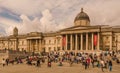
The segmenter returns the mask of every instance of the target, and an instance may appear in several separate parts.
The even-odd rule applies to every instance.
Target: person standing
[[[6,62],[4,58],[3,58],[2,62],[3,68],[5,66]]]
[[[48,67],[51,67],[51,60],[52,59],[48,58]]]
[[[88,58],[86,59],[87,63],[87,67],[89,68],[90,62],[90,58]]]
[[[88,65],[87,60],[85,60],[84,65],[85,67],[85,71],[88,67]]]
[[[110,59],[108,63],[109,71],[112,71],[112,61]]]
[[[41,67],[40,60],[38,57],[37,63],[37,67]]]
[[[9,63],[9,59],[7,57],[6,62],[7,67]]]
[[[63,66],[62,61],[62,59],[60,59],[59,64],[59,66]]]

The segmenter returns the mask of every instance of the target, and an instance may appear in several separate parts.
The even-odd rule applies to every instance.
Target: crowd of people
[[[26,56],[28,57],[21,59],[23,58],[18,57],[17,59],[17,57],[13,60],[10,61],[9,59],[3,59],[2,62],[3,68],[6,64],[6,66],[11,63],[12,64],[16,63],[17,64],[21,64],[25,62],[28,65],[39,67],[41,67],[41,65],[47,62],[47,66],[50,67],[52,66],[52,63],[58,63],[58,66],[63,66],[63,62],[64,62],[68,63],[70,67],[74,65],[72,64],[82,64],[82,67],[86,70],[90,68],[90,67],[93,68],[97,67],[101,69],[104,72],[105,67],[107,69],[109,69],[109,71],[112,71],[113,64],[114,64],[113,62],[120,64],[120,62],[118,56],[119,54],[120,56],[120,53],[119,52],[115,52],[113,51],[111,52],[101,52],[99,55],[95,53],[87,53],[81,52],[83,53],[66,52],[62,53],[62,54],[58,52],[51,52],[45,55],[37,56]]]

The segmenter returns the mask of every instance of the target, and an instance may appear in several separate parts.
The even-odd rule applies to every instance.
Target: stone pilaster
[[[112,50],[112,35],[110,35],[110,50]]]
[[[17,50],[16,45],[16,40],[13,40],[14,50]]]
[[[6,49],[10,49],[9,46],[9,39],[8,41],[8,48]]]

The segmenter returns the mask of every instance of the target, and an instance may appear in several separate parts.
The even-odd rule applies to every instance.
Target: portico
[[[88,33],[78,33],[68,34],[64,34],[64,35],[66,38],[65,42],[66,40],[65,51],[76,51],[74,52],[81,51],[81,52],[84,51],[90,51],[88,50],[92,51],[90,50],[94,51],[92,50],[98,50],[96,51],[100,50],[99,43],[100,42],[99,39],[100,37],[99,32],[92,32]],[[95,40],[94,37],[96,34],[97,38]],[[93,41],[97,40],[96,43],[96,45],[94,44],[95,42]]]
[[[41,50],[42,46],[42,42],[41,44],[42,41],[40,37],[29,37],[31,38],[27,38],[27,50],[31,52],[40,52],[42,49]]]

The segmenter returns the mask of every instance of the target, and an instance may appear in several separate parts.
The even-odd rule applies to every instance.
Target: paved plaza
[[[113,71],[111,72],[108,71],[108,69],[104,69],[104,72],[101,71],[101,69],[96,67],[97,68],[94,68],[90,67],[89,69],[85,70],[83,66],[80,64],[73,64],[71,68],[68,63],[63,63],[63,66],[62,67],[58,66],[58,63],[52,63],[52,67],[50,68],[47,67],[47,64],[42,64],[41,67],[29,66],[25,64],[11,65],[3,67],[2,66],[1,64],[0,67],[0,73],[94,73],[92,72],[97,73],[120,73],[120,65],[116,64],[113,65]]]

